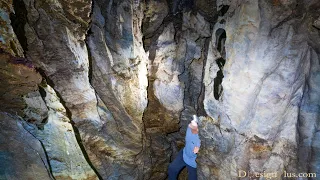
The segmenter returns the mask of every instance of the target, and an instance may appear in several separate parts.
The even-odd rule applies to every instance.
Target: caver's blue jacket
[[[196,155],[193,151],[195,147],[200,147],[200,140],[198,134],[194,134],[191,132],[191,128],[188,126],[186,133],[185,144],[185,146],[183,150],[183,159],[185,162],[187,164],[192,167],[196,168],[197,166],[196,162],[197,154]]]

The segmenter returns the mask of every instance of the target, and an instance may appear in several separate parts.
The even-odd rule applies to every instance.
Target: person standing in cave
[[[181,150],[179,152],[176,158],[170,164],[168,168],[168,170],[169,180],[176,180],[181,170],[185,167],[187,167],[188,173],[188,180],[197,180],[197,164],[195,160],[196,160],[198,151],[199,151],[200,145],[200,140],[198,134],[198,130],[199,132],[197,121],[195,117],[189,124],[187,128],[185,140],[185,147]]]

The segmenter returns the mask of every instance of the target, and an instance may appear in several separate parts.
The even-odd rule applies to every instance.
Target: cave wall
[[[1,1],[1,72],[1,107],[1,123],[10,120],[10,124],[0,123],[1,127],[8,130],[0,132],[3,143],[1,148],[9,168],[1,171],[0,177],[17,178],[25,175],[33,180],[37,177],[61,179],[165,179],[169,163],[183,146],[186,127],[193,114],[201,115],[200,132],[202,144],[198,159],[198,179],[232,179],[238,177],[238,170],[257,172],[279,172],[279,178],[282,171],[299,172],[315,172],[319,174],[320,160],[318,155],[320,147],[319,120],[319,55],[320,51],[319,20],[319,4],[315,1],[294,1],[270,0],[266,1],[162,0],[153,1],[109,0],[61,0],[55,1],[15,0],[11,2]],[[19,147],[35,146],[39,156],[29,151],[5,149],[16,144],[3,137],[8,135],[28,137]],[[29,158],[22,163],[33,163],[38,173],[29,173],[30,169],[15,163],[13,154],[25,155]],[[184,171],[179,179],[187,179]],[[19,174],[10,175],[11,171]]]
[[[23,116],[26,105],[24,98],[27,94],[38,90],[37,84],[41,82],[41,77],[39,73],[37,73],[31,61],[25,58],[22,48],[15,34],[11,25],[10,15],[13,11],[12,1],[0,1],[0,66],[1,64],[0,73],[0,99],[1,103],[0,110],[0,125],[1,129],[0,134],[0,179],[14,179],[33,178],[38,177],[42,179],[51,179],[50,166],[47,160],[45,152],[42,147],[41,142],[30,134],[24,127],[25,122],[18,116]]]
[[[206,66],[204,81],[206,88],[204,104],[208,117],[203,122],[202,140],[206,142],[204,146],[205,151],[200,152],[202,161],[200,169],[202,180],[210,177],[231,179],[238,176],[238,170],[257,172],[278,172],[278,180],[284,171],[291,172],[310,172],[319,173],[319,167],[316,153],[318,152],[317,131],[319,124],[318,94],[319,78],[314,74],[319,74],[319,30],[313,25],[317,18],[319,2],[281,1],[250,1],[242,2],[229,2],[230,7],[227,13],[219,18],[218,22],[224,19],[225,23],[217,23],[214,27]],[[219,51],[216,32],[220,29],[224,29],[226,33],[225,49],[226,53],[225,65],[223,66],[222,93],[218,100],[214,96],[215,77],[219,70],[218,59],[224,56]]]

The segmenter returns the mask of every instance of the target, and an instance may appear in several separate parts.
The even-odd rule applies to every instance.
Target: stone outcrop
[[[41,77],[35,70],[32,62],[24,57],[23,50],[15,34],[11,25],[10,14],[13,11],[12,2],[0,1],[0,10],[1,14],[0,19],[0,61],[1,65],[0,74],[0,80],[1,84],[0,93],[0,99],[3,104],[0,108],[1,111],[5,111],[13,113],[19,113],[19,116],[23,114],[22,110],[26,106],[22,96],[37,90],[37,84],[41,82]]]

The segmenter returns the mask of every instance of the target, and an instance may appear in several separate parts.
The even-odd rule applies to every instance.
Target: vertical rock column
[[[76,135],[68,117],[66,111],[65,107],[61,104],[60,99],[56,94],[54,90],[49,85],[42,83],[42,94],[44,97],[45,103],[45,107],[48,107],[48,116],[45,122],[38,124],[35,126],[29,123],[24,123],[24,128],[29,130],[28,131],[35,137],[41,141],[46,151],[47,156],[50,164],[52,174],[56,180],[73,179],[85,180],[89,180],[98,179],[98,177],[92,169],[86,160],[85,155],[81,150],[81,148],[77,142]],[[39,103],[36,99],[30,97],[28,100],[28,107],[30,102]]]
[[[144,175],[143,170],[145,167],[143,163],[144,129],[142,121],[143,112],[147,104],[147,55],[144,51],[142,42],[141,27],[143,14],[142,3],[127,0],[121,1],[105,1],[95,0],[94,4],[92,18],[92,23],[87,43],[89,48],[92,67],[91,83],[99,97],[98,105],[100,116],[106,120],[106,126],[103,132],[105,139],[105,143],[97,139],[93,140],[101,146],[98,150],[106,160],[103,165],[104,167],[103,178],[110,178],[135,179],[142,179]]]
[[[174,39],[175,30],[174,29],[173,23],[169,23],[164,29],[162,33],[158,38],[154,46],[150,52],[150,64],[149,69],[148,106],[145,110],[143,120],[145,125],[147,140],[147,153],[149,153],[151,158],[149,160],[152,167],[148,173],[150,177],[158,177],[165,178],[167,169],[171,154],[170,143],[166,137],[168,133],[172,133],[179,130],[179,117],[180,113],[183,108],[183,84],[179,81],[178,76],[180,73],[178,67],[179,65],[176,59],[176,43]]]
[[[85,149],[83,152],[85,157],[88,152],[89,158],[84,163],[86,167],[91,160],[96,167],[100,162],[93,161],[95,156],[91,151],[88,138],[93,136],[101,130],[103,123],[99,116],[97,108],[97,99],[95,93],[90,84],[88,75],[89,69],[89,65],[88,54],[85,42],[85,36],[89,25],[91,9],[91,1],[44,1],[39,1],[28,0],[24,1],[20,1],[19,8],[25,8],[27,13],[27,18],[25,23],[24,30],[27,41],[26,55],[35,65],[60,97],[62,103],[66,109],[66,115],[75,124],[75,134],[79,133],[78,142],[80,146],[84,145]],[[69,176],[70,177],[77,177],[81,179],[90,178],[94,179],[98,178],[90,167],[78,170],[71,167],[64,172],[58,168],[63,168],[66,159],[62,156],[67,154],[68,150],[72,151],[72,148],[49,148],[50,144],[54,142],[56,137],[40,137],[42,133],[46,134],[46,132],[39,132],[38,136],[44,143],[49,153],[51,159],[50,162],[54,167],[56,178]],[[59,123],[57,119],[52,120],[50,115],[50,122],[45,129],[52,123]],[[76,148],[75,152],[81,150]],[[51,133],[55,134],[53,129]],[[84,160],[80,158],[80,161]]]

